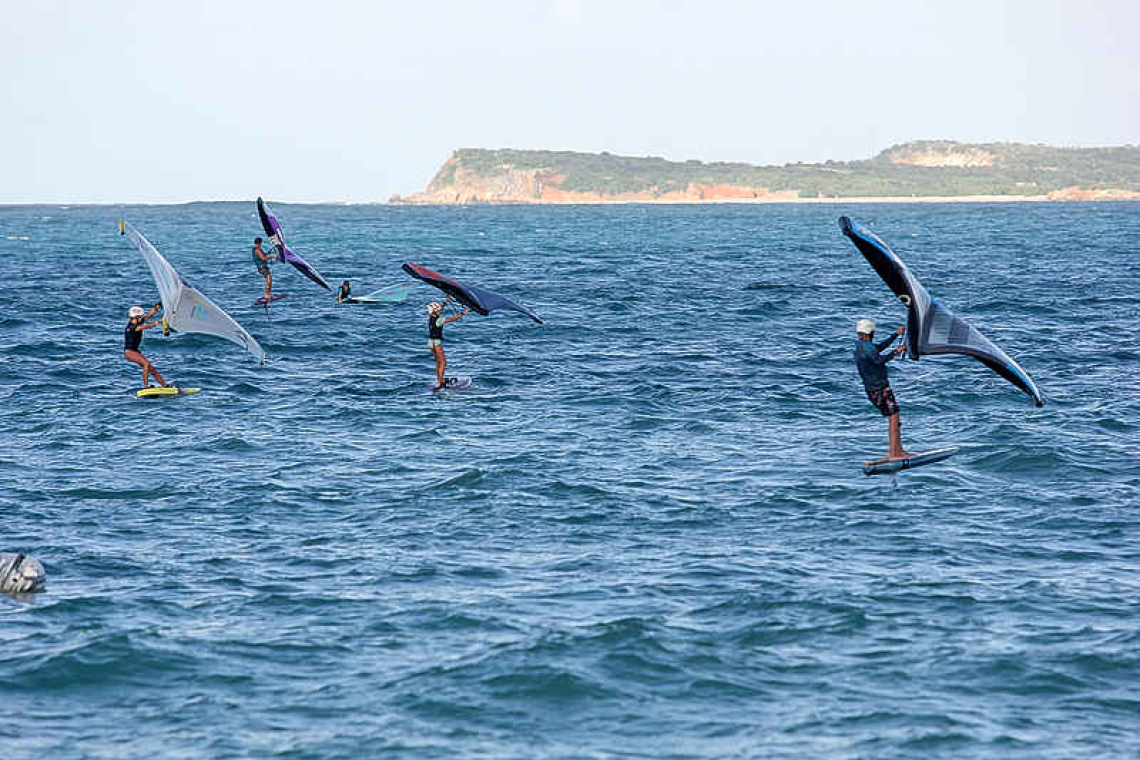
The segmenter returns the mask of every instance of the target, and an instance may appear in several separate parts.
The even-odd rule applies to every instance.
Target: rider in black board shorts
[[[856,326],[858,338],[855,349],[855,361],[869,399],[884,417],[888,417],[889,443],[888,460],[905,459],[913,455],[902,447],[900,426],[899,408],[893,392],[889,384],[887,362],[904,351],[907,346],[902,342],[892,351],[881,353],[906,332],[904,327],[900,327],[887,338],[877,344],[873,342],[875,323],[870,319],[860,319]]]

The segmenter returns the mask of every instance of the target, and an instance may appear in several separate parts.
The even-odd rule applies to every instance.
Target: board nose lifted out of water
[[[886,474],[894,474],[900,471],[935,463],[954,455],[958,451],[958,447],[947,447],[918,453],[907,458],[896,460],[878,460],[867,462],[863,465],[863,473],[868,476]]]

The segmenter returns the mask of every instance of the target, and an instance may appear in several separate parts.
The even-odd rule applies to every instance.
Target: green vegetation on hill
[[[877,197],[989,195],[1037,195],[1071,187],[1140,191],[1140,146],[1100,148],[1066,148],[1008,143],[965,144],[947,141],[918,141],[895,146],[868,160],[814,164],[793,163],[782,166],[756,166],[740,163],[675,162],[655,157],[636,157],[556,151],[462,149],[433,179],[430,190],[453,184],[457,166],[482,177],[492,177],[508,169],[539,170],[566,178],[558,185],[563,190],[611,194],[650,193],[658,195],[694,184],[730,185],[778,191],[798,191],[800,196]],[[916,156],[951,163],[968,160],[989,165],[931,166],[896,162],[900,159],[914,161]]]

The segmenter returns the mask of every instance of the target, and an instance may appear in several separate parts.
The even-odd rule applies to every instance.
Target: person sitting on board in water
[[[261,247],[262,241],[262,237],[256,237],[252,251],[253,260],[257,267],[258,273],[264,277],[266,281],[265,288],[265,299],[269,301],[272,297],[271,291],[272,285],[272,277],[268,263],[276,259],[276,255],[271,255],[264,252]]]
[[[873,405],[888,419],[889,437],[889,450],[886,460],[904,459],[913,455],[902,447],[901,441],[899,407],[889,384],[887,362],[904,351],[906,347],[904,342],[891,351],[882,353],[895,339],[905,334],[905,326],[901,326],[887,338],[877,344],[873,342],[875,323],[870,319],[860,319],[856,326],[858,338],[855,351],[855,361],[868,397]]]
[[[442,345],[443,327],[446,323],[457,321],[469,312],[469,307],[465,309],[457,315],[450,317],[445,317],[442,312],[451,299],[449,294],[443,303],[435,302],[427,304],[427,310],[429,314],[429,345],[436,362],[437,384],[432,390],[437,391],[445,387],[445,371],[447,362]]]
[[[149,312],[145,312],[141,306],[132,306],[129,311],[129,320],[124,331],[125,342],[124,355],[127,360],[142,366],[143,388],[151,387],[149,383],[149,376],[153,375],[163,387],[170,387],[147,358],[140,353],[139,349],[142,337],[142,331],[160,325],[159,321],[145,322],[162,308],[162,303],[160,302],[153,306]]]
[[[337,293],[337,304],[343,303],[351,298],[351,288],[349,280],[344,280]]]

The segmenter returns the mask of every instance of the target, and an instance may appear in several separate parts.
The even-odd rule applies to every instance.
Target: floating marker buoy
[[[46,575],[43,565],[36,559],[20,553],[0,553],[0,592],[5,593],[19,594],[43,591],[46,585]]]

